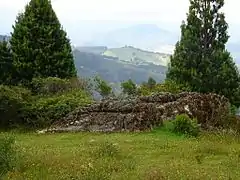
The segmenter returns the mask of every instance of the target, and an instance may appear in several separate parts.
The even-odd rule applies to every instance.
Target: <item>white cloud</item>
[[[111,21],[134,22],[149,22],[171,24],[175,24],[177,28],[182,20],[186,19],[186,14],[188,10],[189,0],[52,0],[53,6],[60,20],[64,26],[68,31],[77,31],[86,22],[91,20],[95,21],[102,20]],[[15,19],[18,12],[22,11],[29,0],[0,0],[0,25],[1,23],[0,33],[10,31]],[[240,21],[237,21],[238,17],[240,17],[240,12],[238,8],[240,4],[240,1],[234,0],[226,0],[224,10],[232,32],[236,32],[238,35],[238,29],[240,26]]]
[[[187,0],[52,0],[53,6],[58,15],[65,19],[92,20],[122,20],[127,21],[140,20],[143,18],[149,20],[154,20],[171,21],[175,22],[184,19],[186,13],[188,9],[189,1]],[[24,5],[30,0],[6,0],[8,1],[1,0],[0,5],[0,10],[4,9],[9,11],[9,14],[16,13],[24,8]],[[239,4],[240,6],[240,1],[232,0],[227,0],[225,4],[225,11],[229,20],[234,22],[236,17],[240,16],[240,12],[238,10]]]

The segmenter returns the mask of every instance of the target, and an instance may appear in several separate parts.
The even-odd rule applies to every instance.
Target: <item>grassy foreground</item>
[[[125,133],[105,134],[95,133],[52,134],[40,135],[31,133],[27,134],[15,134],[17,139],[17,145],[20,149],[20,153],[22,157],[18,168],[14,171],[7,174],[7,179],[25,180],[29,179],[34,180],[65,180],[69,179],[80,180],[102,180],[109,179],[134,180],[140,179],[144,180],[185,179],[214,179],[218,180],[223,179],[240,179],[240,142],[239,138],[225,134],[211,134],[205,133],[196,139],[177,136],[162,130],[146,133]]]

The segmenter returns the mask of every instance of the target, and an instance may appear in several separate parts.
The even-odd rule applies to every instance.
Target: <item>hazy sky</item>
[[[179,26],[182,20],[186,19],[186,14],[188,10],[189,0],[52,0],[53,7],[64,27],[72,39],[82,33],[85,38],[96,32],[101,32],[120,27],[128,26],[132,24],[143,23],[154,23],[160,26],[165,26],[163,28],[177,32],[179,30]],[[0,0],[0,34],[8,34],[12,30],[11,27],[16,17],[17,13],[23,10],[25,4],[29,2],[29,0]],[[239,5],[240,7],[240,1],[236,0],[227,0],[224,9],[230,28],[229,30],[232,36],[231,40],[233,41],[240,38],[238,31],[240,28],[240,21],[238,20],[240,16]]]

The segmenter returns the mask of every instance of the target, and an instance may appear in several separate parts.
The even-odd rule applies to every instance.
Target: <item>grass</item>
[[[169,179],[173,180],[186,179],[214,179],[218,180],[225,179],[240,179],[240,139],[236,136],[227,134],[205,133],[197,138],[188,138],[181,136],[177,136],[163,129],[145,133],[115,133],[111,134],[91,133],[48,134],[42,135],[31,133],[16,133],[17,138],[16,142],[20,150],[22,158],[20,166],[11,172],[8,173],[5,179],[18,180],[36,180],[40,179],[61,180],[69,179],[78,180],[123,180],[128,179],[135,180],[162,180]]]
[[[151,52],[146,51],[142,50],[132,47],[125,47],[121,48],[115,48],[109,49],[102,54],[104,55],[113,57],[117,57],[121,60],[125,61],[129,61],[135,57],[136,57],[142,61],[156,64],[164,66],[167,66],[167,64],[169,60],[169,56],[170,55]]]

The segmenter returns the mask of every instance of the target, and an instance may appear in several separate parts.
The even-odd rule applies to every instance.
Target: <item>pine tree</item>
[[[20,78],[18,80],[21,82],[29,82],[34,77],[49,77],[68,78],[76,76],[76,71],[74,63],[70,41],[67,37],[66,33],[63,29],[55,13],[49,0],[31,0],[25,8],[25,12],[19,14],[13,27],[13,31],[12,36],[10,42],[13,54],[13,58],[16,69],[16,76]]]
[[[225,45],[229,38],[227,31],[228,25],[225,20],[225,15],[221,11],[221,9],[224,5],[224,0],[190,0],[189,12],[187,15],[187,23],[183,22],[181,26],[181,36],[180,41],[177,42],[174,53],[171,57],[169,69],[167,75],[167,79],[175,81],[179,84],[183,84],[193,91],[201,92],[205,93],[210,92],[214,92],[229,98],[230,102],[236,105],[240,105],[239,96],[240,77],[236,66],[229,52],[226,50]]]
[[[12,85],[11,84],[13,83],[12,80],[13,67],[12,58],[11,52],[7,41],[4,40],[3,42],[0,42],[0,84]]]
[[[135,95],[137,92],[137,86],[130,78],[129,80],[121,83],[121,88],[124,94],[133,95]]]
[[[149,77],[147,84],[150,89],[154,88],[156,84],[156,80],[151,77]]]

